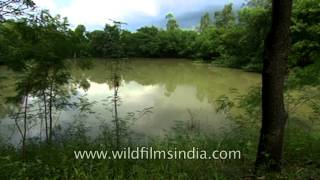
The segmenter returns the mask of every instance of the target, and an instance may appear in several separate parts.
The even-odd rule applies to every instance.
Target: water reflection
[[[125,117],[128,113],[138,111],[148,107],[153,107],[153,112],[137,119],[130,128],[133,132],[149,135],[162,135],[165,130],[170,130],[174,125],[176,121],[193,122],[190,127],[195,125],[203,131],[214,131],[219,132],[229,127],[231,122],[226,121],[223,114],[219,114],[215,111],[214,104],[215,99],[224,94],[229,94],[231,89],[237,89],[240,94],[244,94],[252,86],[259,84],[259,74],[248,73],[237,70],[213,67],[206,64],[196,64],[186,60],[152,60],[135,60],[126,65],[129,70],[120,72],[117,76],[117,94],[121,99],[121,106],[116,106],[119,117]],[[72,67],[72,73],[73,83],[69,85],[75,88],[76,96],[85,96],[89,102],[93,102],[90,111],[95,113],[88,113],[83,119],[86,123],[92,134],[95,134],[99,128],[102,119],[111,123],[114,119],[115,111],[106,111],[105,98],[115,96],[115,82],[110,77],[110,67],[107,60],[94,60],[92,68],[84,70],[76,67]],[[80,116],[75,116],[80,112],[77,110],[68,109],[62,111],[59,115],[59,124],[63,126],[74,122]],[[1,128],[1,132],[8,131],[7,126],[12,124],[10,119],[5,116],[6,112],[2,112],[3,114]],[[12,91],[11,85],[0,92]],[[1,95],[6,96],[6,92]]]

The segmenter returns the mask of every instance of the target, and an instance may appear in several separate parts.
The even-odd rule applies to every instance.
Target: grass
[[[195,147],[209,151],[217,149],[226,150],[240,150],[242,155],[240,160],[75,160],[73,150],[109,150],[113,149],[100,138],[92,139],[78,135],[57,139],[53,144],[49,145],[34,140],[29,140],[28,145],[27,159],[22,160],[20,150],[8,145],[2,145],[0,149],[0,179],[256,179],[320,179],[320,140],[301,129],[292,126],[287,129],[284,153],[283,169],[281,173],[264,173],[254,176],[253,171],[253,167],[256,151],[258,135],[258,130],[245,128],[235,130],[227,134],[223,137],[217,137],[213,134],[200,134],[189,131],[180,125],[174,131],[163,138],[158,138],[150,140],[147,144],[136,144],[132,143],[125,145],[132,147],[141,146],[152,147],[159,150],[180,149],[188,150]]]

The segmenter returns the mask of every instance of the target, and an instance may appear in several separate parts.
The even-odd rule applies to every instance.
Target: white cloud
[[[214,4],[219,5],[229,2],[238,2],[243,0],[34,0],[37,5],[38,6],[43,9],[49,9],[52,14],[59,14],[64,17],[68,17],[69,21],[73,27],[79,24],[83,24],[90,27],[103,27],[105,23],[111,23],[109,19],[119,20],[127,22],[131,25],[137,23],[141,25],[140,23],[147,19],[159,20],[159,17],[163,19],[168,12],[173,12],[177,16],[188,12],[197,11]]]
[[[54,0],[34,0],[34,1],[38,7],[45,9],[49,9],[50,11],[55,12],[57,10],[57,6]]]
[[[124,21],[126,18],[135,13],[153,17],[158,15],[159,11],[159,7],[155,0],[93,0],[72,0],[66,5],[60,8],[59,9],[57,5],[54,0],[36,0],[35,2],[39,7],[47,9],[54,13],[60,14],[68,18],[71,24],[75,25],[79,24],[92,25],[99,25],[107,23],[105,22],[110,22],[109,19],[122,20]]]

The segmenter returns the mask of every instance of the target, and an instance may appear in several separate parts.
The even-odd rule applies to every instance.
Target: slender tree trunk
[[[47,112],[48,114],[47,109],[47,100],[45,92],[45,90],[43,90],[43,96],[44,110],[44,114],[45,126],[46,140],[48,143],[48,136],[49,138],[48,133],[48,125]]]
[[[114,110],[115,112],[114,116],[116,117],[114,117],[116,129],[116,148],[119,149],[120,145],[120,128],[118,116],[118,108],[117,110],[118,103],[117,105],[118,99],[118,84],[116,75],[114,75]]]
[[[53,141],[52,140],[53,126],[52,128],[53,122],[52,114],[53,102],[53,83],[52,81],[50,85],[49,100],[49,108],[48,106],[49,110],[48,108],[49,114],[49,142]]]
[[[292,5],[292,0],[272,0],[272,24],[271,29],[266,39],[265,44],[262,78],[262,126],[261,130],[256,162],[256,168],[266,167],[270,170],[280,170],[282,155],[284,132],[287,116],[285,109],[283,96],[284,90],[284,82],[287,70],[287,62],[290,40],[289,36],[290,30],[289,31]]]
[[[41,143],[42,139],[42,131],[44,118],[42,112],[42,108],[40,100],[38,103],[39,112],[39,116],[38,114],[40,120],[39,135],[39,140]]]
[[[24,104],[24,116],[23,125],[24,123],[23,129],[22,144],[22,154],[24,160],[26,156],[26,141],[27,125],[27,120],[28,116],[27,118],[28,112],[27,113],[28,109],[28,94],[27,92],[25,97]]]

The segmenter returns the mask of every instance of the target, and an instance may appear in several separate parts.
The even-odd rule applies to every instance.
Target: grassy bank
[[[238,127],[221,137],[217,137],[214,133],[210,134],[201,134],[187,129],[182,125],[178,125],[172,132],[167,134],[165,138],[153,138],[146,144],[127,143],[121,146],[134,148],[140,146],[151,147],[158,150],[170,150],[174,149],[183,150],[189,150],[195,147],[210,152],[214,150],[241,150],[241,160],[145,160],[77,160],[74,155],[73,151],[82,150],[115,150],[107,140],[113,137],[106,137],[102,135],[97,138],[92,139],[79,132],[72,135],[69,134],[57,139],[50,145],[38,142],[34,139],[29,141],[27,148],[27,153],[24,161],[21,155],[21,151],[9,145],[2,144],[0,151],[0,178],[3,179],[110,179],[252,179],[256,178],[253,173],[256,150],[258,138],[258,130],[246,127]],[[282,173],[278,174],[266,173],[261,173],[256,176],[261,179],[320,179],[320,143],[319,138],[312,135],[305,130],[300,128],[294,123],[287,129]]]

